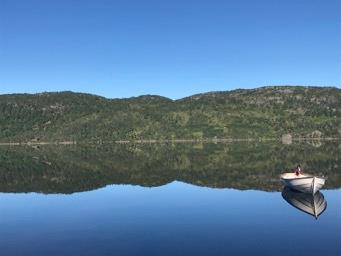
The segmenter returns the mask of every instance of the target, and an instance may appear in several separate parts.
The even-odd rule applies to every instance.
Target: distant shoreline
[[[0,142],[0,146],[28,146],[51,145],[66,145],[89,144],[151,144],[174,143],[222,143],[245,142],[257,142],[276,141],[281,142],[284,144],[291,144],[292,142],[309,141],[335,141],[340,140],[340,138],[334,137],[315,138],[303,137],[297,137],[288,142],[283,141],[281,138],[222,138],[192,139],[169,139],[155,140],[151,139],[131,140],[124,140],[104,141],[100,140],[96,141],[44,141],[36,142],[38,141],[18,142]]]

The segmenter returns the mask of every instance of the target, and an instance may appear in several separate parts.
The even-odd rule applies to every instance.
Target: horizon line
[[[166,96],[156,94],[148,93],[134,96],[126,97],[109,97],[99,94],[82,91],[65,90],[57,91],[48,91],[26,92],[0,93],[0,96],[27,95],[31,95],[29,96],[48,94],[67,93],[82,94],[100,97],[113,100],[116,99],[124,99],[137,98],[145,96],[151,96],[163,98],[175,101],[201,95],[217,93],[228,93],[238,91],[248,91],[264,89],[287,87],[309,88],[324,89],[336,89],[341,90],[340,86],[334,85],[299,85],[282,84],[278,85],[264,85],[251,88],[238,88],[227,90],[206,91],[197,93],[190,95],[174,99]]]

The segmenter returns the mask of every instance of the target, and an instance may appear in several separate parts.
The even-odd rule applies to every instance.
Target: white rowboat
[[[305,193],[309,193],[314,194],[322,188],[325,183],[326,178],[322,177],[319,177],[308,174],[301,174],[297,175],[294,173],[285,173],[281,175],[281,179],[285,186],[287,186],[291,188]]]

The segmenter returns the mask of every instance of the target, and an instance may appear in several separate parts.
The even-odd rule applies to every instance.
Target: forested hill
[[[68,92],[29,94],[0,95],[0,142],[37,140],[44,141],[78,141],[158,139],[190,139],[215,138],[279,138],[284,134],[290,134],[296,136],[341,137],[341,89],[328,87],[279,86],[281,87],[265,87],[257,89],[215,92],[200,94],[174,101],[164,97],[148,95],[124,99],[108,99],[101,97],[87,94]]]

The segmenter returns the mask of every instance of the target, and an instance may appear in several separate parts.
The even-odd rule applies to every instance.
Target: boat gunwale
[[[310,175],[312,176],[300,177],[296,177],[298,176],[291,178],[286,178],[282,177],[282,175],[279,177],[283,180],[292,180],[301,179],[316,178],[322,179],[326,180],[328,178],[326,177],[318,176]]]

